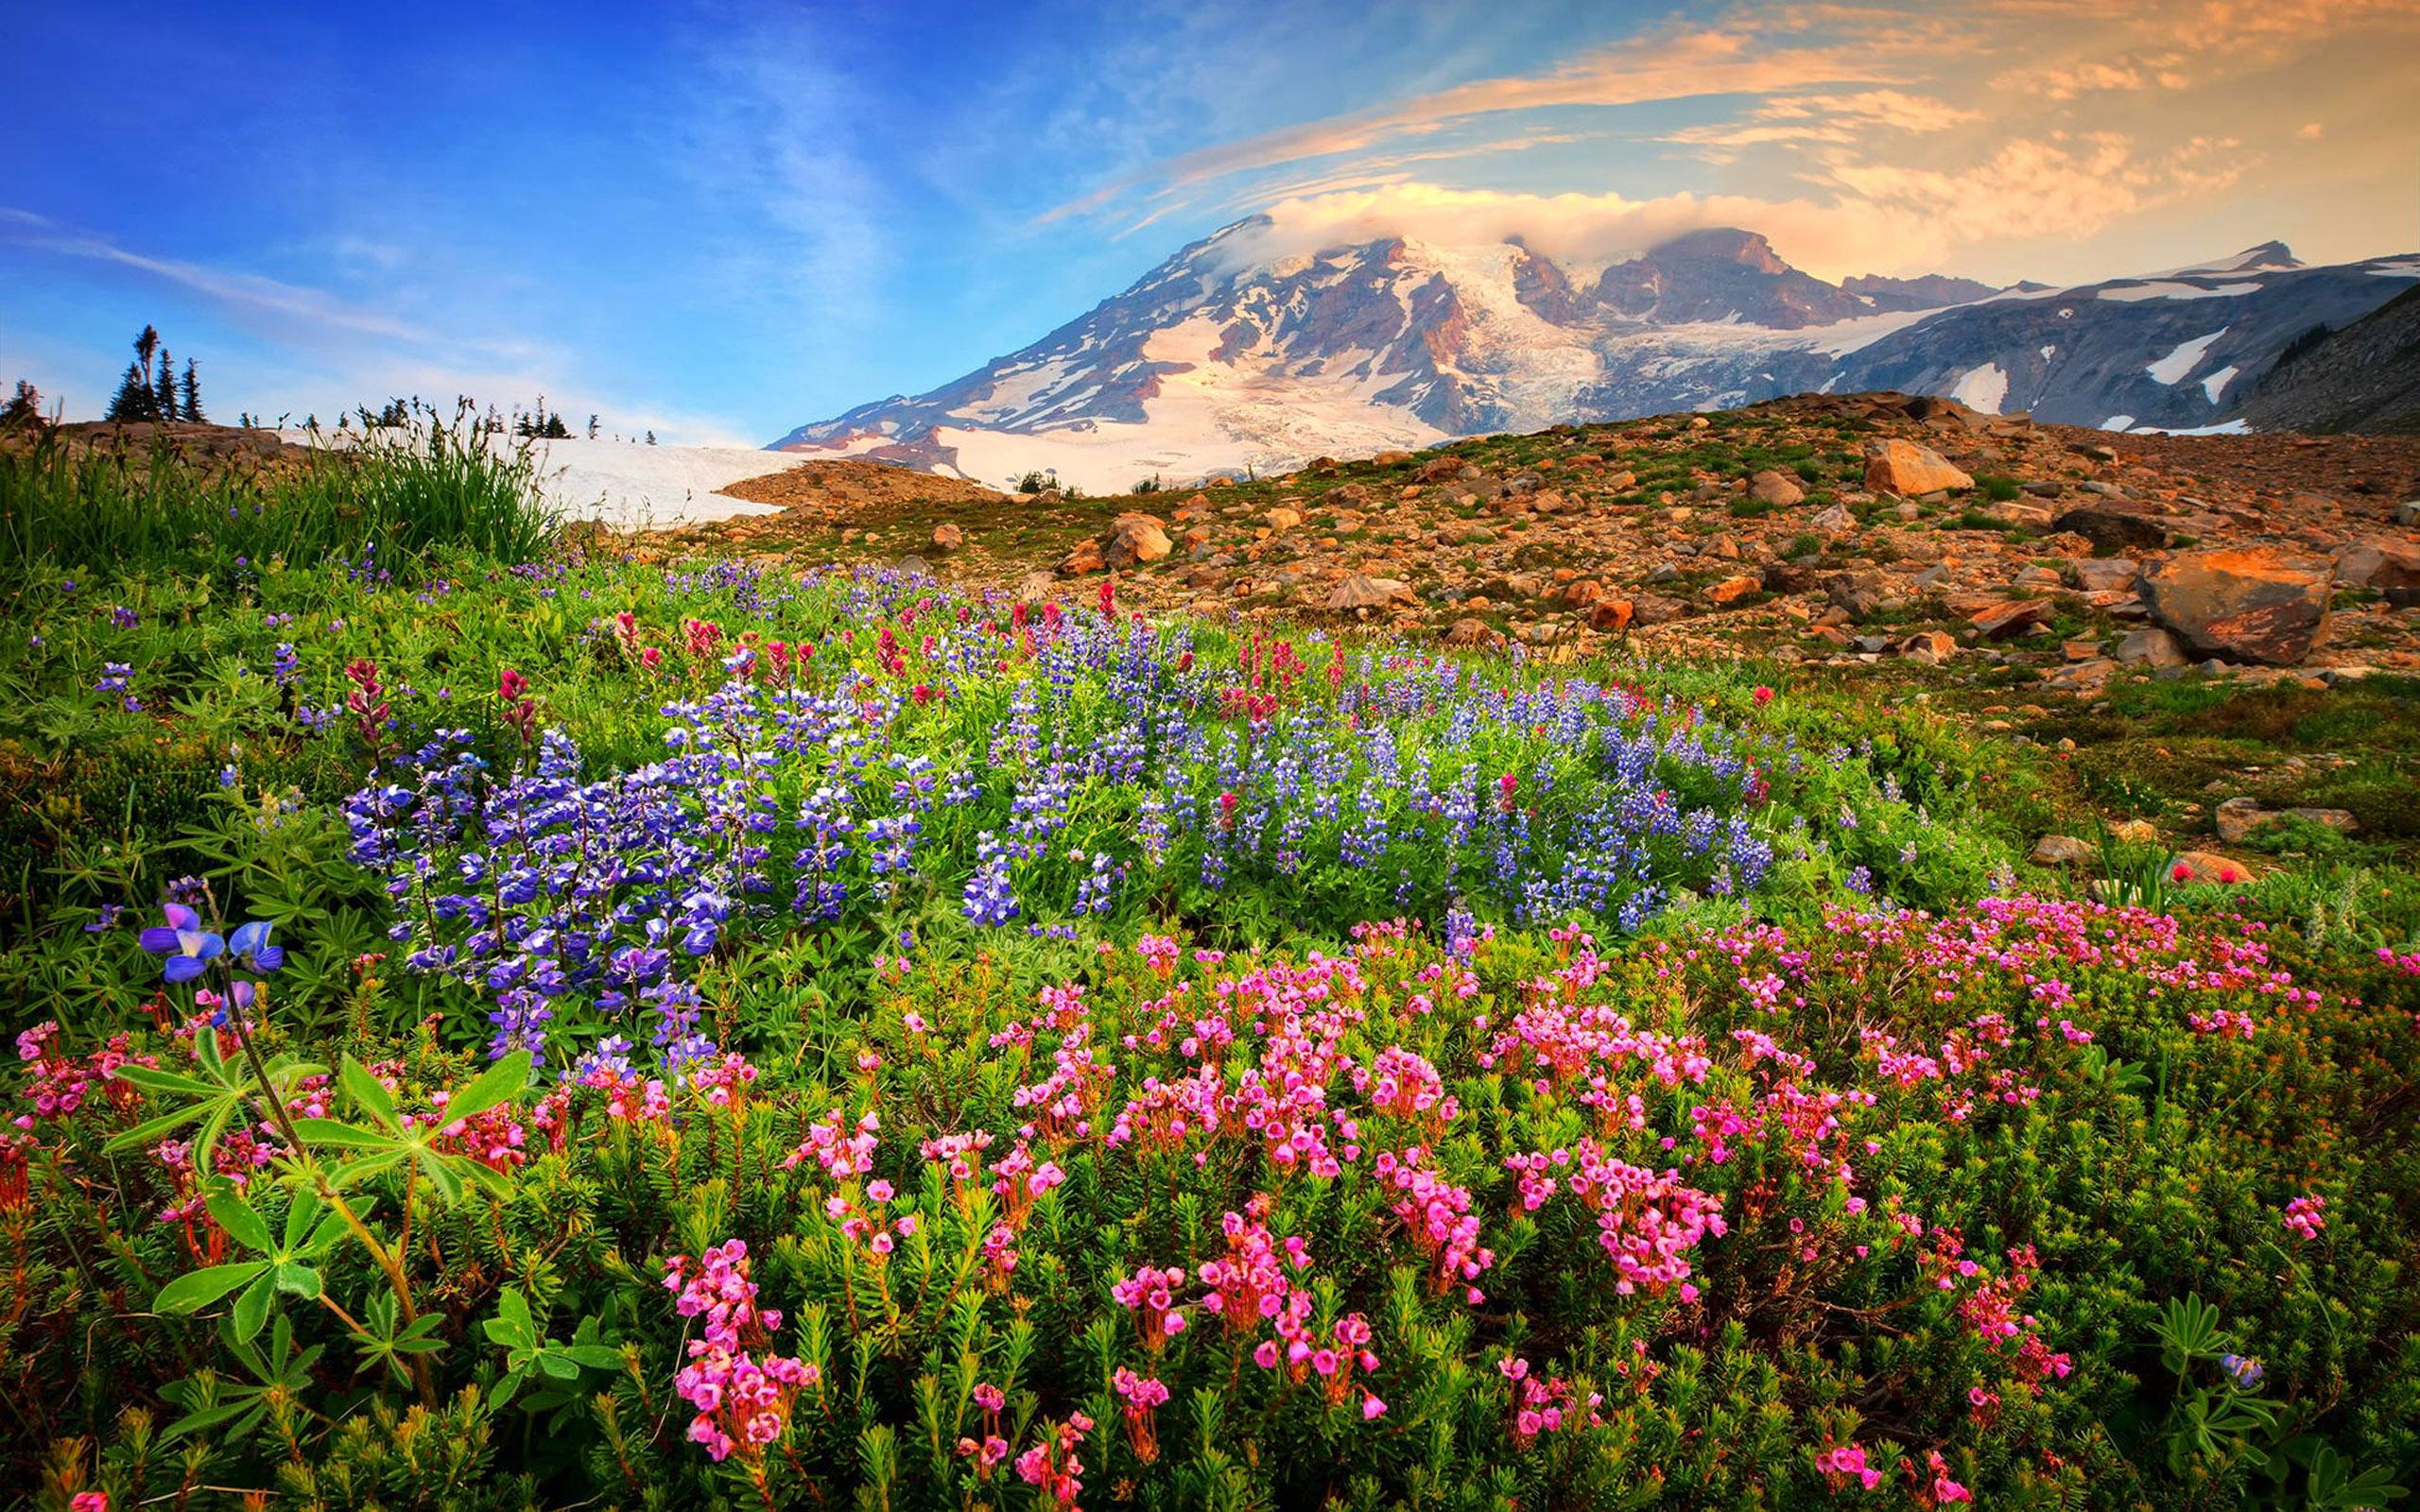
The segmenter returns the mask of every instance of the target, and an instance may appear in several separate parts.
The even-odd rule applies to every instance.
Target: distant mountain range
[[[2066,288],[2026,284],[1996,290],[1962,278],[1856,276],[1837,285],[1787,265],[1760,233],[1726,228],[1697,231],[1601,268],[1560,264],[1515,240],[1458,247],[1396,237],[1272,259],[1258,252],[1270,223],[1253,216],[1190,245],[1126,290],[1036,342],[924,395],[890,397],[788,433],[775,449],[891,461],[1001,485],[1038,470],[1095,491],[1120,490],[1154,474],[1171,482],[1426,444],[1457,436],[1741,404],[1791,392],[1890,389],[1953,397],[1978,409],[2115,429],[2239,426],[2235,410],[2290,346],[2353,324],[2420,280],[2420,253],[2312,268],[2273,241],[2215,263]]]

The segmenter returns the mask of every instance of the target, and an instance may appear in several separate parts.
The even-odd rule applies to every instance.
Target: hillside
[[[2313,346],[2298,346],[2265,372],[2236,413],[2255,428],[2319,433],[2420,434],[2420,287],[2414,287],[2343,329],[2325,332]]]

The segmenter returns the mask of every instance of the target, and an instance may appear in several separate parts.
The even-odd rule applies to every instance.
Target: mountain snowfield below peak
[[[1603,263],[1559,263],[1514,239],[1456,246],[1398,236],[1262,258],[1264,217],[1252,217],[1191,244],[1122,292],[1037,341],[923,395],[892,397],[792,431],[772,446],[807,455],[868,457],[1009,487],[1033,472],[1094,492],[1294,468],[1321,455],[1345,457],[1491,432],[1729,407],[1796,392],[1884,389],[1953,397],[1981,411],[2031,413],[2047,421],[2186,428],[2217,424],[2293,339],[2360,318],[2420,278],[2413,253],[2337,266],[2306,267],[2279,242],[2190,266],[2062,288],[2027,284],[1997,291],[1956,278],[1855,278],[1835,285],[1792,267],[1754,232],[1715,227]]]

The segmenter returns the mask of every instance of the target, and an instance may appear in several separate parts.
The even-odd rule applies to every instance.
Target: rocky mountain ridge
[[[1198,241],[1114,298],[1032,344],[922,396],[895,396],[790,432],[774,446],[811,455],[868,457],[1002,484],[1037,470],[1099,492],[1155,475],[1168,480],[1284,471],[1315,456],[1431,444],[1455,437],[1750,404],[1789,393],[1886,388],[1955,397],[1973,408],[2117,429],[2218,425],[2290,342],[2318,324],[2347,325],[2420,280],[2420,255],[2308,268],[2276,242],[2207,265],[2062,289],[2026,284],[1996,292],[1962,279],[1856,277],[1836,285],[1789,266],[1761,234],[1730,227],[1697,231],[1600,269],[1565,266],[1516,240],[1451,248],[1396,236],[1281,258],[1259,251],[1270,223],[1255,217]]]

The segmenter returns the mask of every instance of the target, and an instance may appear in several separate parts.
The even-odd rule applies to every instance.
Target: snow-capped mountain
[[[922,396],[895,396],[789,433],[777,450],[878,458],[1001,484],[1040,469],[1094,491],[1122,490],[1152,474],[1173,481],[1426,444],[1461,435],[1739,404],[1793,391],[1884,388],[1953,395],[1975,406],[2084,424],[2196,426],[2222,419],[2238,382],[2315,324],[2343,325],[2420,279],[2420,257],[2308,269],[2274,242],[2216,264],[2075,288],[1991,288],[1953,278],[1854,278],[1836,285],[1789,266],[1753,231],[1704,229],[1604,266],[1564,266],[1513,240],[1461,247],[1391,237],[1304,255],[1265,255],[1267,219],[1254,216],[1191,245],[1128,289],[1033,344]]]

